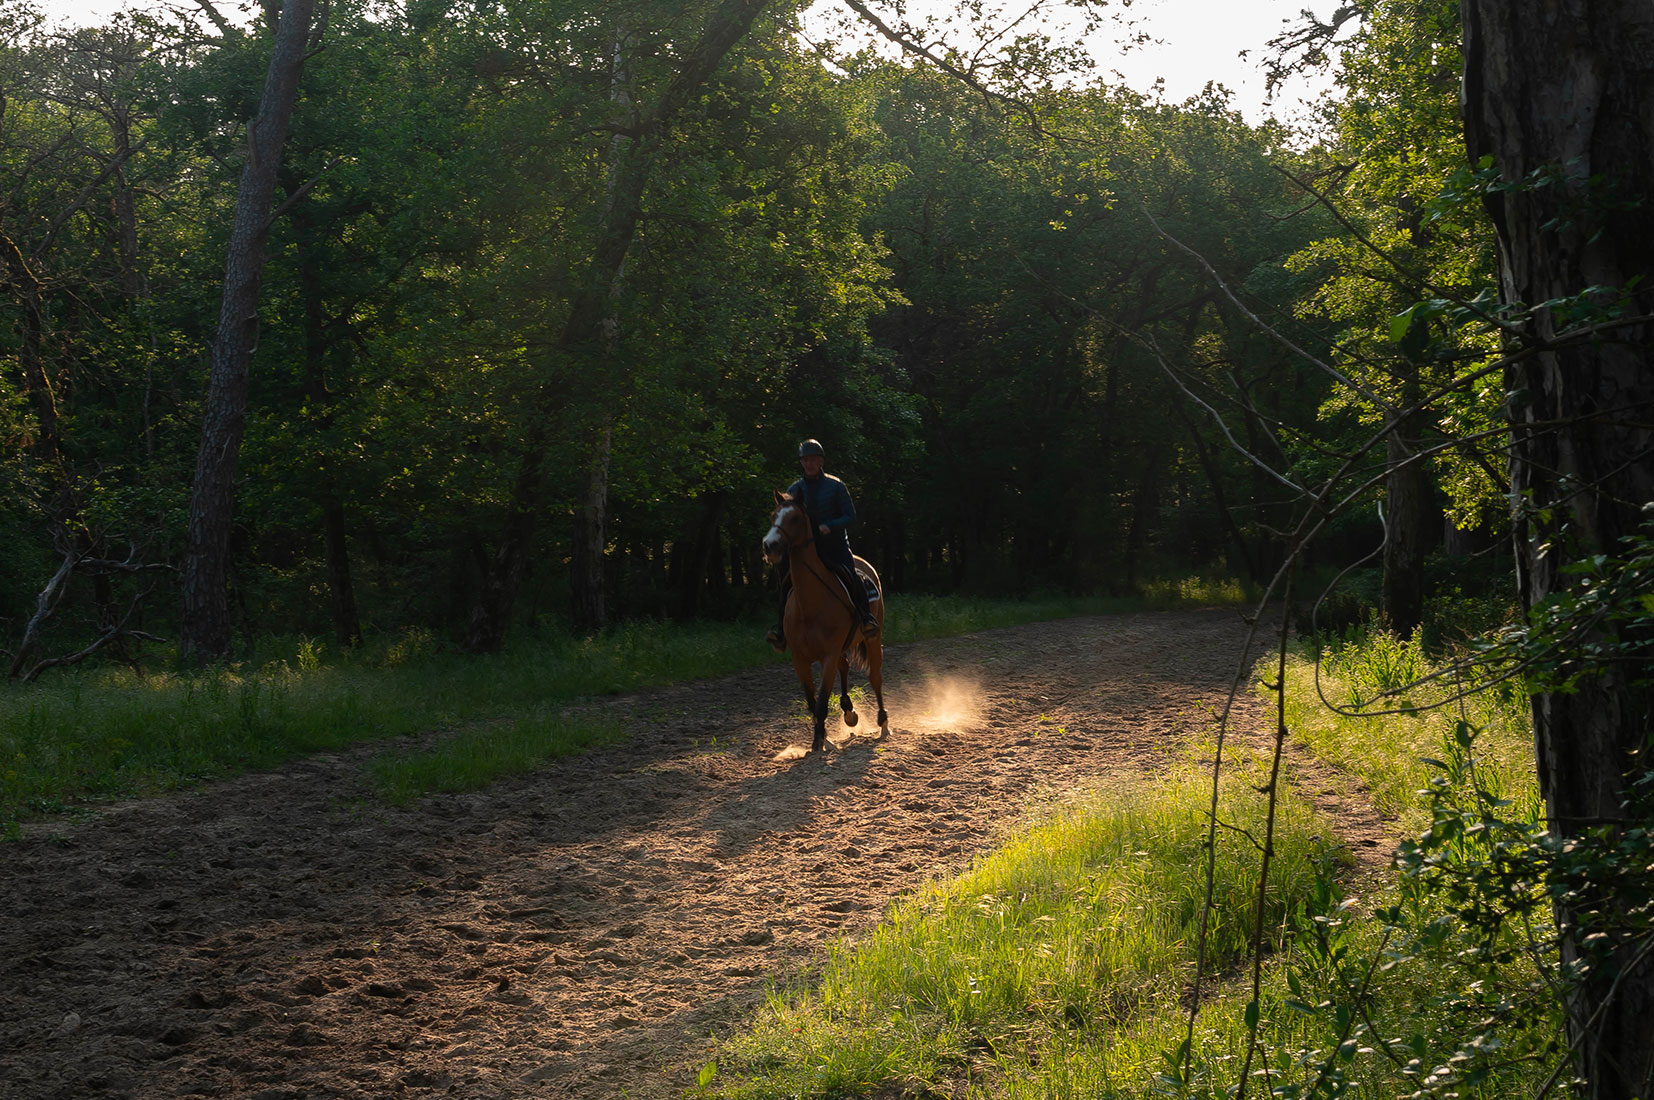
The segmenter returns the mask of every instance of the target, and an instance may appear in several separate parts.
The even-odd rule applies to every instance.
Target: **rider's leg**
[[[788,560],[784,559],[776,568],[779,581],[779,598],[776,625],[766,634],[766,639],[777,652],[786,652],[786,642],[784,628],[784,618],[786,605],[791,589],[790,566]]]
[[[851,596],[856,615],[860,623],[863,635],[870,638],[878,635],[880,627],[871,612],[868,594],[852,562],[849,566],[840,566],[839,572]]]

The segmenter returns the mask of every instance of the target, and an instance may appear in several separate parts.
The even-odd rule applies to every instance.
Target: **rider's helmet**
[[[812,438],[804,441],[800,444],[798,455],[800,459],[811,456],[824,456],[824,449],[820,442]]]

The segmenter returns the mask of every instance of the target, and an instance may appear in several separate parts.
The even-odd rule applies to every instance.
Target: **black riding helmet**
[[[824,456],[824,449],[820,442],[812,438],[804,441],[800,444],[798,455],[800,459],[811,456]]]

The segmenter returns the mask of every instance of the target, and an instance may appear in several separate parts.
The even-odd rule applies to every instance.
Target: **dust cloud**
[[[948,729],[957,730],[980,726],[985,702],[985,691],[976,681],[953,675],[935,676],[927,674],[917,697],[909,705],[912,713],[904,716],[904,723],[922,729],[937,730]]]
[[[898,697],[887,689],[886,702],[890,708],[893,731],[930,732],[963,731],[981,727],[987,704],[986,690],[977,681],[956,675],[941,675],[925,672],[910,692],[903,689]],[[828,718],[829,748],[837,751],[857,739],[859,734],[844,727],[835,705]],[[807,745],[793,743],[783,748],[770,759],[777,764],[793,762],[809,755]],[[855,690],[858,708],[866,719],[872,706],[871,694],[859,685]],[[876,726],[864,736],[876,736]]]

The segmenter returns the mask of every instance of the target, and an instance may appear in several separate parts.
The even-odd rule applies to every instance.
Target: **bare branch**
[[[289,211],[297,204],[304,199],[317,183],[329,173],[339,162],[341,158],[336,156],[327,162],[318,174],[305,182],[297,189],[279,206],[270,215],[268,224],[272,224]]]
[[[235,33],[235,29],[210,0],[196,0],[197,4],[211,21],[225,37],[230,37]]]
[[[995,90],[980,81],[975,75],[945,60],[928,47],[914,41],[910,36],[888,25],[861,0],[843,0],[843,2],[882,36],[905,51],[931,64],[975,90],[986,100],[1010,107],[1038,124],[1038,117],[1032,106],[1017,98]]]
[[[56,572],[37,596],[37,608],[26,627],[9,671],[9,679],[15,680],[23,666],[38,646],[40,632],[45,622],[55,609],[79,560],[79,555],[71,551],[65,553],[64,560]]]
[[[77,652],[40,661],[32,667],[24,679],[24,683],[31,682],[47,669],[78,664],[109,644],[123,637],[135,637],[158,642],[165,639],[139,631],[128,630],[127,625],[144,600],[155,589],[153,585],[133,597],[120,620],[106,629],[90,644]]]
[[[1200,253],[1180,241],[1163,228],[1144,203],[1140,202],[1140,208],[1154,229],[1169,243],[1195,260],[1237,308],[1261,331],[1303,359],[1331,376],[1337,381],[1365,397],[1375,405],[1393,415],[1395,411],[1389,403],[1348,377],[1329,363],[1307,351],[1260,317],[1242,302],[1222,277]]]

